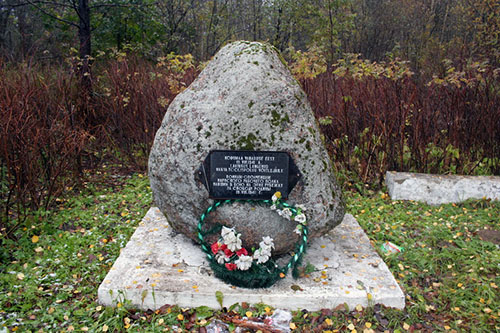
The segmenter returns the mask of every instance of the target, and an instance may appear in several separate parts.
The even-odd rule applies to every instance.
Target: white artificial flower
[[[240,240],[241,234],[239,234],[235,235],[233,232],[232,234],[228,234],[224,241],[230,251],[235,252],[241,249],[242,243],[241,238]]]
[[[221,231],[221,235],[224,239],[226,236],[226,235],[230,234],[234,234],[235,232],[233,228],[228,228],[224,226],[223,226]]]
[[[218,264],[222,264],[221,265],[225,263],[225,262],[229,260],[230,259],[226,257],[224,253],[225,252],[220,251],[216,254],[215,259],[217,260]]]
[[[273,195],[272,198],[272,202],[275,203],[278,199],[279,198],[275,195]]]
[[[274,247],[273,239],[271,237],[267,236],[265,237],[263,237],[261,242],[259,244],[261,252],[266,254],[269,256],[271,255],[271,251]]]
[[[265,244],[270,246],[274,248],[274,246],[273,239],[271,237],[267,236],[266,236],[262,238],[262,242]]]
[[[252,266],[252,262],[253,260],[251,256],[241,255],[238,260],[235,261],[235,265],[236,264],[238,269],[243,270],[247,270]]]
[[[290,220],[292,215],[292,211],[288,208],[284,208],[283,210],[279,211],[278,212],[279,215],[289,220]]]
[[[256,259],[258,264],[264,263],[268,261],[270,257],[270,252],[265,251],[260,248],[254,252],[253,258]]]
[[[272,210],[276,210],[277,208],[275,204],[274,204],[270,206],[271,211]]]
[[[300,223],[304,223],[306,222],[306,218],[305,214],[302,213],[298,215],[293,219],[297,222]]]

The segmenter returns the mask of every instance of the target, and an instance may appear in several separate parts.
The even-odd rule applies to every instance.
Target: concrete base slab
[[[485,198],[495,200],[500,200],[500,177],[496,176],[471,176],[449,175],[439,175],[415,173],[398,172],[388,171],[386,174],[386,183],[390,197],[394,200],[411,200],[424,202],[433,205],[462,202],[468,199],[480,199]]]
[[[318,269],[308,277],[293,279],[290,274],[270,288],[262,289],[248,289],[231,286],[214,277],[199,246],[183,235],[174,232],[161,212],[155,207],[149,210],[98,289],[98,299],[101,304],[111,306],[125,299],[130,300],[133,306],[143,309],[156,309],[166,304],[174,304],[184,307],[196,307],[204,305],[214,308],[220,308],[215,296],[215,291],[221,291],[224,296],[224,306],[245,302],[251,304],[264,303],[277,308],[294,310],[299,309],[317,310],[324,308],[332,308],[345,303],[351,308],[359,304],[365,306],[378,303],[401,309],[405,306],[404,294],[381,258],[372,247],[368,238],[352,215],[347,214],[342,223],[326,236],[315,239],[311,242],[303,262],[309,262]]]

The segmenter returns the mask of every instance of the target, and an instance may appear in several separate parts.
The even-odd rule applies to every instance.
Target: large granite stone
[[[304,176],[288,197],[291,204],[306,204],[311,237],[323,235],[341,222],[344,214],[340,190],[336,182],[329,157],[321,139],[319,129],[305,94],[273,48],[269,45],[255,42],[234,42],[221,49],[208,64],[193,83],[173,100],[156,135],[149,159],[149,175],[155,202],[168,219],[175,230],[196,240],[196,227],[200,215],[212,203],[204,186],[194,175],[211,149],[288,151]],[[256,246],[263,236],[273,237],[276,245],[275,254],[283,253],[292,249],[298,237],[293,231],[296,226],[265,207],[237,204],[220,208],[206,220],[208,225],[217,221],[236,228],[241,234],[245,247]]]

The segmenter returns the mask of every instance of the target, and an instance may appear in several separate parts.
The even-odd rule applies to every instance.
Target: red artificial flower
[[[211,250],[214,255],[218,253],[216,252],[218,252],[220,248],[219,249],[219,244],[218,242],[214,242],[211,246]]]
[[[225,265],[226,269],[229,269],[227,270],[232,271],[236,269],[237,267],[237,265],[233,263],[226,263]]]
[[[219,249],[223,251],[225,251],[227,249],[227,245],[226,244],[222,244]]]
[[[223,250],[224,252],[224,253],[228,258],[232,256],[233,254],[233,252],[229,249],[227,247]]]
[[[241,248],[241,249],[236,252],[236,253],[238,256],[239,257],[243,255],[248,256],[248,252],[245,248]]]

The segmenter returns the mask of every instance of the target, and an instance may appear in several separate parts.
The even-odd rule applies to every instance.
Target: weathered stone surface
[[[471,176],[449,175],[439,175],[415,173],[395,172],[386,172],[386,183],[389,194],[393,200],[411,200],[424,202],[433,205],[462,202],[468,199],[475,199],[488,198],[494,200],[500,200],[500,177],[494,176]]]
[[[185,236],[174,232],[161,212],[156,208],[151,208],[143,219],[98,289],[98,302],[108,306],[114,306],[125,299],[130,301],[133,307],[155,310],[166,304],[175,304],[179,306],[193,308],[204,305],[214,308],[220,308],[215,295],[216,290],[224,294],[223,306],[228,307],[235,303],[246,302],[250,304],[264,303],[276,308],[295,310],[304,309],[311,311],[322,309],[333,309],[340,305],[346,304],[352,309],[358,304],[364,306],[380,304],[401,309],[405,307],[405,296],[387,266],[371,245],[369,239],[352,215],[346,214],[341,224],[327,234],[311,241],[304,258],[304,263],[309,263],[317,268],[309,277],[294,279],[289,274],[270,288],[252,289],[233,287],[216,278],[213,274],[200,247]],[[368,293],[372,296],[371,302]]]
[[[200,214],[212,203],[205,188],[195,177],[195,173],[211,149],[288,151],[304,176],[289,196],[289,202],[295,204],[305,204],[309,209],[307,213],[312,237],[324,234],[340,223],[344,215],[344,209],[328,155],[321,140],[317,124],[304,92],[270,45],[253,42],[235,42],[221,49],[193,83],[172,102],[156,135],[149,161],[149,174],[155,202],[168,219],[175,230],[196,239],[195,232]],[[275,253],[283,253],[293,248],[297,235],[292,232],[296,226],[267,208],[244,205],[223,206],[207,219],[207,225],[215,220],[234,227],[239,231],[246,246],[256,246],[263,236],[270,236],[275,239],[276,248]]]

